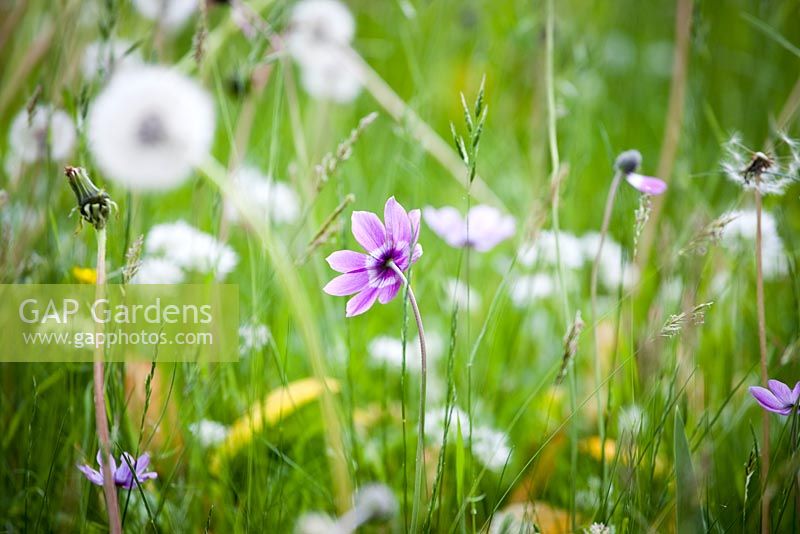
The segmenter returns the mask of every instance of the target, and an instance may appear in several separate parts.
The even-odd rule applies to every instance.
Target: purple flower
[[[127,489],[133,488],[136,482],[141,483],[147,480],[157,478],[157,473],[152,471],[146,471],[150,461],[150,455],[147,453],[142,454],[135,462],[133,456],[126,452],[121,455],[121,465],[118,467],[112,456],[111,461],[111,470],[115,485]],[[96,459],[99,466],[97,471],[87,464],[77,466],[90,482],[99,486],[103,485],[103,472],[102,454],[99,450]],[[130,471],[132,466],[135,471]]]
[[[761,387],[755,386],[750,387],[749,390],[759,404],[766,410],[783,415],[789,415],[797,404],[800,397],[800,382],[798,382],[792,390],[789,386],[777,380],[768,380],[769,389]]]
[[[642,162],[642,157],[639,151],[635,150],[629,150],[620,154],[616,159],[615,166],[625,177],[627,182],[636,189],[641,192],[650,195],[659,195],[664,193],[667,189],[667,185],[664,181],[657,178],[643,175],[636,173]]]
[[[343,274],[330,281],[323,289],[326,293],[336,296],[356,295],[348,301],[346,308],[346,316],[351,317],[361,314],[370,309],[376,299],[384,305],[394,298],[403,284],[403,278],[391,268],[391,262],[403,273],[422,256],[422,247],[417,242],[419,234],[420,210],[412,210],[408,212],[392,197],[386,201],[384,212],[385,226],[374,212],[356,211],[352,213],[352,232],[357,242],[366,250],[367,254],[346,250],[336,251],[327,258],[329,265],[335,270]]]
[[[431,207],[425,207],[423,214],[426,222],[431,229],[451,246],[456,248],[471,247],[480,252],[486,252],[515,233],[515,219],[490,206],[479,205],[470,209],[466,217],[462,217],[460,213],[456,208],[447,206],[438,209]]]

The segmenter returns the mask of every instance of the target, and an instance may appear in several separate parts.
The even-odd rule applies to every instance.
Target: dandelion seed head
[[[212,420],[204,419],[189,425],[189,431],[197,440],[201,446],[208,448],[217,446],[225,440],[229,432],[229,428],[221,423]]]
[[[337,0],[304,0],[295,5],[290,18],[287,36],[287,50],[302,70],[301,81],[304,88],[312,97],[342,103],[352,101],[361,91],[361,82],[358,70],[349,55],[349,47],[355,32],[355,21],[346,6]]]
[[[300,217],[300,200],[294,189],[284,182],[274,180],[260,171],[257,167],[247,165],[238,169],[234,174],[231,181],[240,199],[253,214],[264,214],[264,219],[269,219],[276,223],[293,223]],[[233,203],[227,202],[224,209],[224,214],[227,219],[233,222],[238,222],[240,218],[239,210]]]
[[[489,470],[495,472],[501,472],[509,460],[512,452],[507,434],[487,426],[474,426],[472,433],[472,452],[476,459]]]
[[[337,520],[326,514],[313,512],[305,514],[299,518],[294,531],[295,534],[345,534],[350,531],[343,529],[338,525]]]
[[[543,230],[534,241],[523,244],[518,251],[518,260],[522,266],[531,267],[539,263],[555,265],[557,261],[556,246],[556,233],[549,230]],[[560,232],[558,236],[559,248],[562,264],[568,269],[580,269],[583,265],[585,260],[582,242],[576,235],[566,232]]]
[[[142,16],[146,18],[157,22],[167,28],[172,29],[176,29],[183,25],[197,10],[199,5],[198,0],[133,0],[133,4]]]
[[[108,179],[132,190],[155,191],[175,188],[188,178],[194,166],[199,164],[208,156],[213,138],[215,121],[213,103],[207,92],[191,79],[169,68],[160,66],[143,66],[127,68],[116,73],[95,100],[89,113],[87,133],[90,148],[98,165]]]
[[[185,281],[185,274],[182,268],[169,259],[157,257],[149,257],[141,260],[138,270],[131,280],[132,284],[179,284]]]
[[[592,523],[588,529],[586,530],[587,534],[614,534],[615,530],[614,527],[608,526],[602,523]]]
[[[170,261],[185,271],[191,271],[201,273],[215,273],[218,280],[222,279],[234,269],[238,262],[238,256],[229,246],[219,241],[214,237],[195,228],[184,221],[180,220],[175,222],[156,225],[149,231],[145,240],[145,250],[148,257],[159,257]]]
[[[76,139],[76,132],[74,122],[64,111],[55,109],[48,105],[37,105],[30,114],[25,108],[16,115],[9,129],[9,145],[12,153],[16,155],[17,160],[11,162],[10,166],[19,168],[19,162],[29,163],[49,157],[57,161],[62,161],[70,155],[74,147]]]

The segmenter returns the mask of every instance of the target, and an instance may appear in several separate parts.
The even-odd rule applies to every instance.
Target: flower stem
[[[605,426],[602,397],[602,378],[599,340],[597,332],[599,324],[597,309],[597,280],[602,249],[608,230],[615,200],[622,177],[622,172],[616,172],[608,192],[600,234],[600,239],[592,268],[590,289],[592,321],[593,325],[594,361],[595,389],[597,409],[598,431],[601,443],[600,451],[601,457],[601,484],[600,488],[601,494],[601,505],[605,505],[603,500],[606,468],[605,463]]]
[[[424,469],[424,435],[426,400],[426,388],[427,366],[426,344],[422,319],[414,293],[406,277],[396,264],[390,261],[388,265],[401,279],[407,291],[408,296],[417,325],[419,338],[421,363],[420,382],[419,416],[418,435],[416,455],[414,487],[411,522],[409,532],[417,532],[417,527],[419,515],[419,504],[422,488]]]
[[[767,387],[768,376],[767,363],[766,328],[763,276],[762,237],[762,199],[760,189],[761,176],[757,173],[755,177],[756,233],[756,290],[759,344],[761,377],[763,386]],[[770,505],[767,487],[767,483],[769,467],[769,415],[765,410],[762,415],[761,477],[762,491],[762,512],[761,533],[770,533],[770,518],[769,513]]]
[[[95,415],[97,430],[103,457],[102,470],[103,486],[109,521],[109,529],[112,534],[118,534],[122,533],[119,506],[111,467],[112,457],[108,421],[106,415],[104,383],[104,345],[95,345],[93,366]],[[98,247],[97,256],[96,300],[104,298],[106,278],[106,228],[96,230]],[[102,323],[95,323],[96,332],[101,332],[103,328]]]

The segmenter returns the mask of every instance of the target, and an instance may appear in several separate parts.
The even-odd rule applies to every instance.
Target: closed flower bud
[[[634,173],[640,166],[642,162],[642,158],[641,154],[638,150],[632,149],[621,153],[617,158],[615,162],[615,168],[624,174]]]
[[[82,219],[90,223],[98,230],[104,229],[112,208],[116,210],[117,206],[105,191],[99,188],[92,182],[84,168],[67,166],[65,170],[65,174],[76,197],[77,203],[77,209]]]

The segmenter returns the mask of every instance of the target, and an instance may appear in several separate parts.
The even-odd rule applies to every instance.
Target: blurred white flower
[[[461,310],[466,310],[468,306],[472,312],[480,309],[482,302],[481,296],[472,288],[463,281],[455,278],[447,278],[445,288],[447,297],[453,307],[456,306]]]
[[[131,281],[134,284],[181,284],[185,279],[185,274],[182,268],[169,259],[156,257],[144,257],[141,262],[137,272]]]
[[[346,102],[353,100],[360,93],[361,83],[358,70],[350,55],[350,46],[355,30],[355,22],[347,7],[337,0],[303,0],[295,5],[290,18],[286,39],[288,52],[299,65],[302,72],[301,81],[305,90],[312,96],[319,99]]]
[[[192,434],[203,447],[213,447],[223,442],[226,438],[229,431],[228,427],[216,421],[204,419],[198,422],[193,423],[189,425],[189,430]]]
[[[533,275],[521,275],[514,278],[509,286],[511,300],[514,305],[519,308],[525,308],[540,299],[551,296],[556,291],[556,283],[552,276],[542,273],[538,273]]]
[[[448,412],[445,406],[427,411],[425,421],[425,437],[432,442],[441,445],[445,426],[448,418]],[[448,441],[452,442],[453,438],[456,434],[456,430],[459,424],[462,430],[462,437],[468,434],[469,419],[467,413],[455,405],[450,405],[449,415]]]
[[[622,408],[618,416],[618,434],[620,437],[624,435],[629,439],[638,435],[646,429],[648,422],[647,415],[641,407],[635,404],[632,404]]]
[[[9,166],[22,162],[32,162],[45,159],[49,156],[56,161],[62,160],[71,154],[76,140],[76,132],[73,120],[63,111],[54,109],[48,105],[37,105],[30,115],[25,108],[17,114],[12,123],[9,130],[9,148],[19,159],[11,162]]]
[[[293,188],[286,183],[274,180],[270,177],[263,174],[258,168],[251,166],[243,166],[236,171],[232,178],[232,184],[240,200],[246,204],[247,211],[257,215],[263,215],[264,219],[268,218],[277,223],[291,223],[296,221],[300,215],[300,200]],[[238,222],[240,218],[239,210],[236,205],[227,200],[224,209],[224,216],[232,222]]]
[[[378,336],[370,341],[368,348],[369,354],[373,362],[378,365],[385,365],[400,371],[402,368],[403,348],[401,339],[388,336]],[[410,372],[418,373],[421,369],[421,357],[419,347],[419,338],[407,339],[406,346],[406,369]],[[437,359],[441,356],[444,346],[441,336],[434,331],[428,331],[426,335],[426,344],[428,364],[429,369]]]
[[[472,433],[472,452],[476,459],[489,470],[495,472],[500,472],[507,463],[511,455],[511,450],[508,437],[505,433],[486,426],[474,426]]]
[[[543,230],[533,242],[523,244],[518,251],[518,260],[524,267],[531,267],[539,263],[555,265],[557,260],[556,247],[556,233],[550,230]],[[584,262],[584,254],[580,239],[573,234],[561,231],[558,235],[559,249],[562,263],[566,268],[575,269],[581,268]]]
[[[261,323],[251,322],[240,326],[239,331],[240,344],[239,348],[242,355],[245,355],[251,352],[262,350],[268,343],[270,339],[271,333],[268,327]]]
[[[778,232],[776,220],[770,212],[762,211],[762,246],[763,274],[765,279],[774,279],[787,275],[789,266],[783,241]],[[735,217],[724,228],[722,232],[722,244],[727,248],[740,252],[755,253],[754,247],[757,225],[757,215],[755,210],[739,210],[728,212],[727,217]]]
[[[584,531],[588,534],[614,534],[615,530],[613,526],[608,526],[602,523],[592,523],[589,528]]]
[[[621,287],[628,289],[639,281],[639,271],[636,265],[623,260],[624,251],[620,244],[606,236],[599,261],[599,281],[608,289],[614,291]],[[595,260],[601,236],[598,232],[590,232],[581,237],[586,261],[592,264]]]
[[[148,256],[165,258],[186,271],[192,271],[202,273],[215,273],[217,279],[222,279],[234,269],[238,262],[238,255],[227,245],[220,242],[212,236],[194,228],[183,220],[157,225],[151,228],[145,240],[145,251]]]
[[[194,166],[200,163],[208,156],[214,134],[214,106],[209,94],[193,80],[167,67],[151,65],[124,69],[116,73],[95,100],[89,113],[87,134],[90,148],[99,167],[108,179],[134,190],[166,190],[180,185],[190,174]]]
[[[335,518],[323,513],[312,512],[304,514],[299,518],[294,530],[294,534],[347,534],[349,530],[342,529]]]
[[[81,65],[82,73],[86,79],[92,79],[99,76],[104,77],[124,68],[141,65],[142,60],[138,50],[131,50],[133,43],[126,40],[112,40],[108,41],[98,40],[88,45],[84,50]]]
[[[753,152],[744,145],[739,134],[735,132],[728,141],[722,145],[726,155],[721,163],[722,170],[728,179],[748,191],[756,189],[756,176],[759,176],[759,190],[762,195],[782,195],[791,184],[800,178],[797,173],[800,169],[800,142],[779,132],[778,136],[780,141],[788,150],[788,163],[783,160],[787,158],[778,158],[759,152]]]
[[[521,518],[515,511],[520,507],[526,507],[521,503],[510,505],[509,509],[499,511],[494,514],[487,534],[537,534],[540,532],[536,525],[531,518],[525,517],[525,512]]]
[[[148,19],[153,20],[166,27],[171,29],[175,29],[183,25],[197,10],[199,6],[200,0],[133,0],[134,5],[141,15]]]

